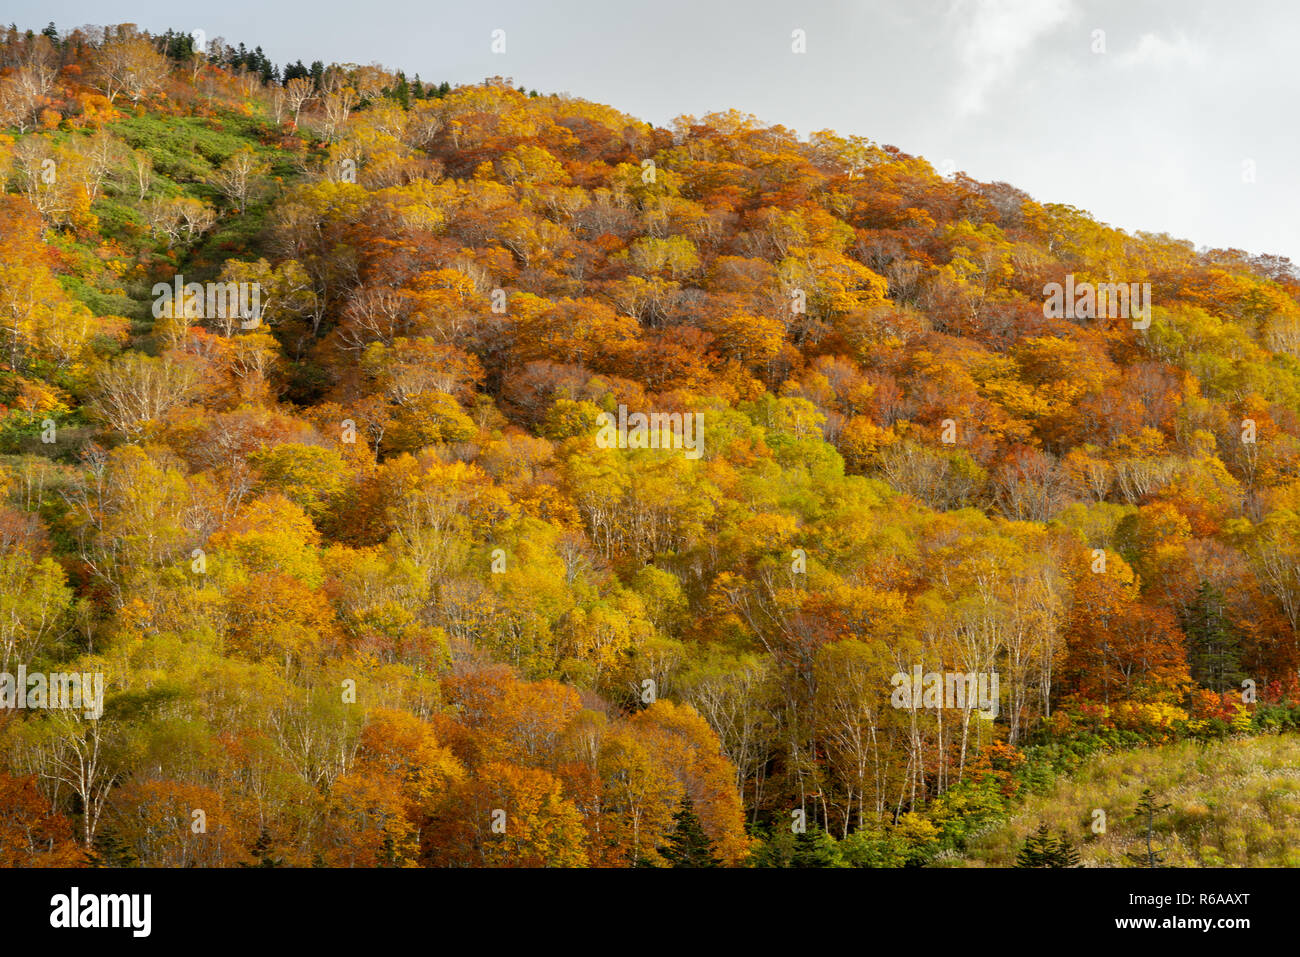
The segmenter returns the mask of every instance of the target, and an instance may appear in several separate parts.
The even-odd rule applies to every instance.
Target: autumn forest
[[[53,26],[0,28],[0,864],[19,867],[772,867],[1300,865],[1300,273],[1287,259],[1109,227],[1082,210],[936,167],[900,147],[828,131],[794,131],[733,110],[654,126],[593,101],[529,89],[504,76],[462,86],[375,64],[274,64],[256,47],[172,31]]]

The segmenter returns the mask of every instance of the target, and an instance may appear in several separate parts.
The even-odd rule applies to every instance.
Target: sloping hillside
[[[971,834],[1015,809],[1053,753],[1084,737],[1117,749],[1174,743],[1174,750],[1105,759],[1135,762],[1098,853],[1124,837],[1132,787],[1160,789],[1163,761],[1209,740],[1269,823],[1279,810],[1244,755],[1293,745],[1242,736],[1296,725],[1300,692],[1300,280],[1292,263],[1257,250],[1203,249],[1160,232],[1127,233],[1006,184],[938,174],[927,160],[863,136],[795,132],[734,111],[652,125],[596,102],[520,89],[498,76],[453,88],[375,64],[272,64],[260,51],[123,26],[5,34],[0,60],[0,673],[101,675],[104,709],[16,705],[0,713],[0,807],[14,807],[2,847],[19,863],[507,865],[918,864],[960,852]],[[1279,857],[1271,838],[1238,839],[1229,819],[1207,838],[1225,860]],[[87,748],[102,758],[91,775],[70,771]],[[1015,829],[987,856],[1009,864]],[[208,832],[189,830],[193,809],[207,809]]]
[[[1202,743],[1187,741],[1165,746],[1098,755],[1073,774],[1058,779],[1048,792],[1031,797],[1012,819],[971,839],[964,863],[1011,867],[1029,835],[1044,823],[1054,835],[1064,834],[1080,847],[1082,866],[1121,867],[1135,865],[1130,855],[1146,855],[1147,821],[1136,809],[1143,790],[1149,787],[1158,800],[1171,808],[1153,817],[1153,849],[1171,867],[1300,867],[1300,739],[1293,735],[1267,736]],[[1105,833],[1093,833],[1098,809],[1105,814]]]

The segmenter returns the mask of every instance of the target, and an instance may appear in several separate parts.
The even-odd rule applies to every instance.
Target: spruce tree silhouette
[[[1145,819],[1146,837],[1146,852],[1128,852],[1127,856],[1138,866],[1154,868],[1164,863],[1164,857],[1154,849],[1152,842],[1155,816],[1171,809],[1172,805],[1158,802],[1150,788],[1145,788],[1135,810],[1140,819]]]

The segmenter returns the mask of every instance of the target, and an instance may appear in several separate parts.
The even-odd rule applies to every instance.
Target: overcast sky
[[[736,0],[656,0],[636,3],[611,0],[231,0],[195,5],[154,0],[6,0],[2,16],[25,28],[130,22],[155,32],[170,27],[261,47],[273,61],[378,62],[434,81],[475,82],[499,73],[540,92],[570,92],[664,126],[675,116],[736,108],[804,134],[822,129],[864,136],[924,156],[943,171],[963,170],[978,179],[1007,181],[1042,201],[1072,204],[1115,226],[1169,233],[1196,243],[1286,255],[1300,264],[1300,68],[1300,8],[1290,0]],[[792,30],[806,34],[806,54],[792,53]],[[492,53],[492,31],[505,30],[505,54]]]

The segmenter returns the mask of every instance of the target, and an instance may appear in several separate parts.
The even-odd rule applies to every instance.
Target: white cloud
[[[956,28],[956,56],[962,68],[957,91],[957,112],[962,115],[978,113],[985,109],[989,94],[1013,75],[1024,55],[1041,37],[1070,18],[1074,13],[1071,0],[957,0],[949,14],[949,20]]]
[[[1126,69],[1145,67],[1167,68],[1181,65],[1196,67],[1202,66],[1207,61],[1204,49],[1180,33],[1172,42],[1152,33],[1143,33],[1139,39],[1137,46],[1132,50],[1119,55],[1116,59],[1119,66]]]

